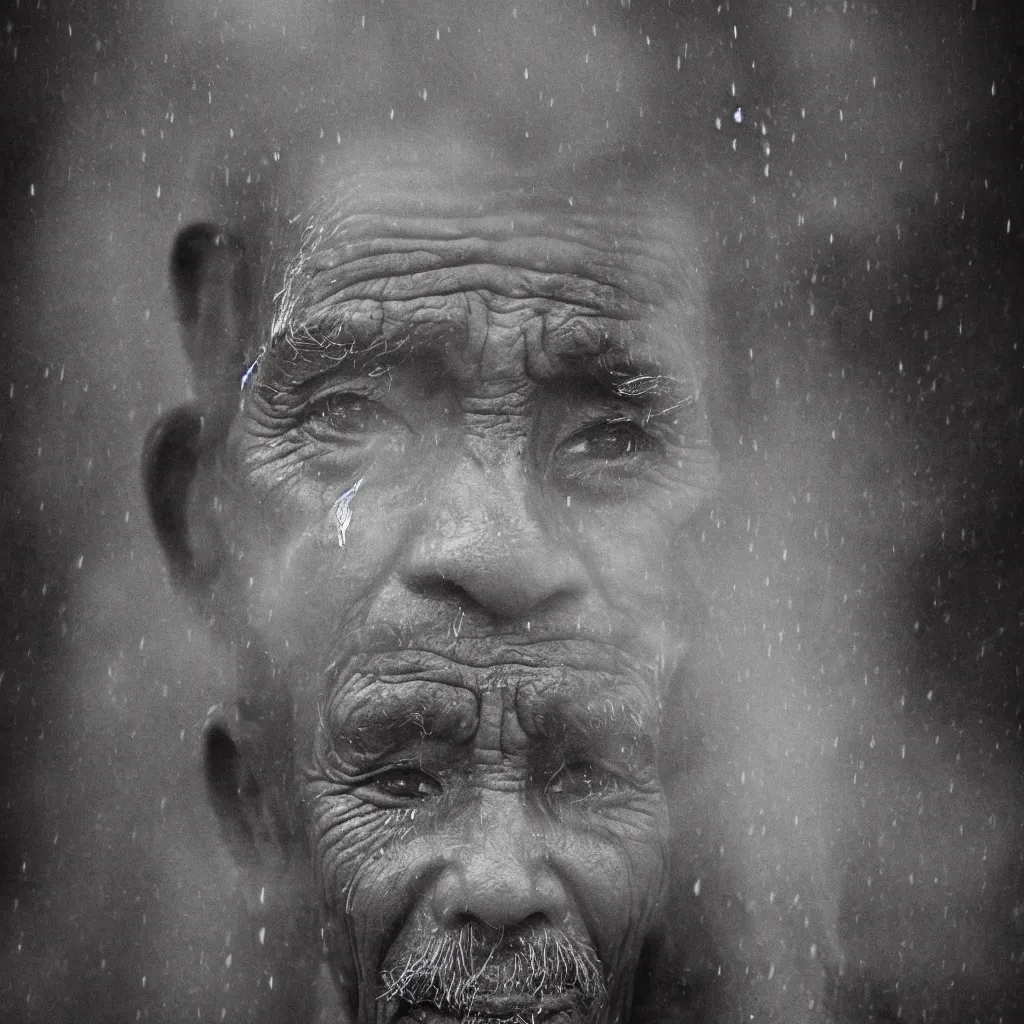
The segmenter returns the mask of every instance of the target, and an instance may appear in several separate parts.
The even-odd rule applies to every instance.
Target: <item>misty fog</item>
[[[692,895],[708,939],[700,955],[737,979],[769,962],[773,976],[746,1001],[758,1019],[796,1019],[795,992],[827,962],[832,1006],[800,1007],[807,1019],[1012,1022],[1024,1013],[1024,616],[1024,356],[1020,347],[1023,120],[1019,48],[1024,22],[1011,0],[705,2],[701,0],[520,0],[472,3],[312,0],[84,4],[19,0],[0,17],[2,239],[0,662],[2,874],[0,1014],[6,1021],[269,1020],[288,1010],[266,959],[276,937],[256,933],[236,898],[236,872],[219,841],[200,778],[199,732],[209,707],[229,694],[231,670],[169,583],[142,498],[139,463],[144,435],[159,414],[191,395],[166,275],[174,232],[200,218],[247,224],[286,186],[374,141],[457,136],[512,166],[574,152],[632,152],[669,166],[674,189],[697,223],[711,296],[711,343],[722,379],[724,485],[698,530],[718,682],[696,673],[680,738],[699,733],[705,750],[696,792],[675,794],[675,854],[692,862]],[[718,807],[718,819],[695,839],[694,814]]]

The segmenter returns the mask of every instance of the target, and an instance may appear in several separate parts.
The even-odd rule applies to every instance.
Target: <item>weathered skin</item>
[[[704,405],[701,299],[684,221],[629,202],[628,190],[591,187],[582,194],[534,179],[473,179],[420,171],[366,173],[327,191],[289,265],[271,324],[244,338],[245,313],[198,316],[190,347],[232,345],[233,389],[206,387],[201,431],[194,411],[169,421],[187,441],[186,457],[166,425],[155,434],[149,484],[174,571],[239,652],[241,705],[213,716],[207,728],[209,788],[244,868],[258,878],[285,863],[321,906],[325,955],[335,980],[342,1018],[368,1022],[477,1020],[634,1021],[635,979],[644,948],[657,931],[667,867],[668,808],[657,776],[663,697],[692,640],[693,599],[686,581],[687,525],[711,494],[717,474]],[[400,978],[443,937],[489,966],[466,995],[468,971]],[[187,282],[231,305],[243,291],[201,268]],[[172,511],[182,476],[189,477],[188,502]]]

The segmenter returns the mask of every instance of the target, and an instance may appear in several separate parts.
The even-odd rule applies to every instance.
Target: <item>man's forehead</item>
[[[619,177],[561,164],[544,170],[514,171],[479,160],[371,165],[342,175],[324,175],[316,185],[321,194],[304,215],[303,237],[288,264],[276,307],[270,342],[327,336],[355,320],[385,320],[384,307],[414,309],[445,297],[475,292],[537,305],[538,310],[562,305],[567,311],[623,324],[663,320],[686,336],[691,357],[700,349],[702,289],[696,258],[696,231],[676,205],[669,204],[662,190],[647,198],[630,191]]]
[[[652,251],[663,245],[680,253],[693,247],[693,230],[682,215],[663,195],[641,195],[616,179],[575,178],[568,169],[558,168],[549,172],[496,169],[485,166],[467,167],[408,166],[368,169],[330,184],[313,207],[314,217],[331,228],[344,228],[347,218],[363,215],[415,222],[421,218],[452,222],[450,230],[457,230],[459,222],[484,223],[493,218],[492,233],[525,233],[527,225],[547,221],[553,234],[613,243],[616,237],[626,246],[644,240]],[[518,215],[522,223],[518,229],[510,220]]]
[[[478,216],[512,207],[541,213],[613,211],[628,216],[672,217],[683,225],[686,199],[667,178],[646,173],[644,161],[620,162],[601,157],[564,155],[535,164],[515,166],[476,150],[468,150],[455,144],[392,151],[371,148],[336,163],[321,166],[303,187],[307,213],[392,212],[409,215],[417,211],[442,216]]]
[[[646,280],[649,287],[635,286],[646,301],[696,303],[699,286],[696,259],[698,236],[679,199],[661,184],[639,182],[595,161],[560,160],[542,167],[511,169],[498,162],[461,156],[448,160],[433,158],[424,161],[367,159],[361,167],[348,166],[322,171],[308,189],[313,198],[295,218],[305,229],[292,260],[309,273],[354,262],[389,247],[407,254],[416,243],[432,249],[474,238],[501,248],[478,251],[475,256],[568,270],[582,275],[604,269],[605,277],[634,275]],[[438,254],[470,259],[475,253],[458,251]]]

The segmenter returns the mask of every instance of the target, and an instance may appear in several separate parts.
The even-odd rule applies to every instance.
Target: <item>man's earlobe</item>
[[[280,803],[281,794],[275,791],[259,738],[238,716],[218,707],[211,712],[203,729],[203,760],[206,789],[227,847],[248,884],[249,900],[258,891],[262,894],[265,886],[279,887],[286,877],[291,849],[291,838]]]
[[[197,555],[189,527],[188,514],[192,486],[200,462],[204,417],[198,406],[193,404],[176,409],[162,417],[148,432],[143,453],[143,482],[153,525],[175,583],[188,589],[195,585],[202,585],[211,571],[210,560]]]

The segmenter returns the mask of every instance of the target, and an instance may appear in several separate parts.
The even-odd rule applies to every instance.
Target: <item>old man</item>
[[[238,701],[213,713],[203,733],[208,790],[254,902],[285,888],[331,981],[324,1018],[380,1024],[479,1022],[583,1024],[669,1019],[673,995],[662,981],[670,817],[660,772],[668,755],[663,714],[698,627],[688,569],[691,525],[715,488],[717,469],[707,411],[703,308],[694,233],[662,185],[644,184],[626,159],[508,170],[483,159],[454,164],[434,157],[325,170],[264,239],[242,239],[226,225],[200,225],[179,236],[171,266],[184,340],[195,371],[197,402],[166,417],[150,434],[145,475],[155,523],[174,578],[238,661]]]

